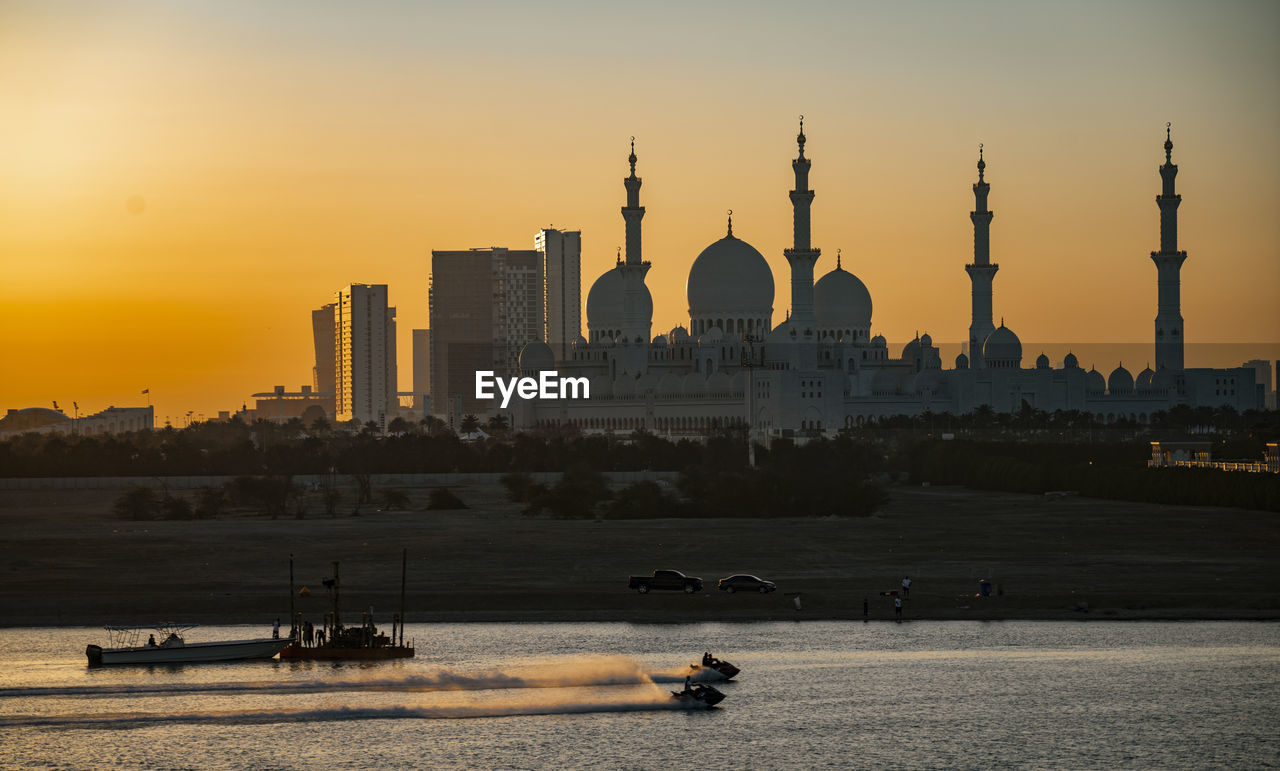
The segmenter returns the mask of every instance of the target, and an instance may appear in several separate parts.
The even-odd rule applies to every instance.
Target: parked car
[[[701,578],[686,576],[679,571],[669,570],[655,570],[652,576],[631,576],[628,580],[628,588],[633,589],[641,593],[646,593],[652,590],[661,590],[682,591],[686,593],[692,593],[702,590],[703,582]]]
[[[776,591],[776,584],[753,575],[745,574],[737,574],[719,580],[717,584],[718,589],[731,593],[738,591],[756,591],[763,594]]]

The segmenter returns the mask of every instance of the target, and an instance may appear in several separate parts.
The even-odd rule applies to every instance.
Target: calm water
[[[82,650],[102,636],[97,629],[0,630],[0,766],[7,768],[726,768],[1265,767],[1280,764],[1280,623],[943,622],[881,623],[812,622],[729,625],[529,624],[410,625],[419,653],[414,660],[361,665],[263,662],[159,668],[86,668]],[[683,678],[681,670],[708,649],[743,668],[719,709],[701,713],[673,710],[665,693]],[[202,626],[190,640],[258,636],[262,629]]]

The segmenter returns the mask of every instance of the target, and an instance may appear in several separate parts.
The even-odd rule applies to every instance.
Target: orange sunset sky
[[[965,339],[969,320],[970,212],[978,143],[985,143],[994,220],[995,310],[1025,341],[1149,341],[1155,315],[1159,177],[1165,121],[1172,121],[1181,206],[1182,306],[1188,343],[1259,343],[1258,356],[1274,355],[1280,319],[1280,8],[1275,2],[889,3],[644,3],[0,2],[0,321],[5,349],[0,408],[79,404],[82,412],[142,404],[148,387],[159,418],[237,408],[254,392],[311,382],[310,312],[349,282],[387,283],[399,315],[400,388],[410,388],[410,329],[426,327],[430,250],[496,245],[528,249],[539,226],[583,230],[583,296],[620,245],[628,137],[636,135],[655,333],[688,321],[684,279],[699,250],[723,235],[725,209],[734,209],[734,230],[768,257],[775,274],[774,323],[787,311],[792,175],[797,115],[806,115],[819,276],[834,267],[836,250],[873,293],[873,331],[897,343],[926,330],[942,343]]]

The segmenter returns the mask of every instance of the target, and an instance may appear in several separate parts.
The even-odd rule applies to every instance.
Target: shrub
[[[152,489],[148,487],[133,487],[120,495],[113,504],[114,511],[119,518],[130,520],[151,520],[156,518],[160,510],[160,503]]]
[[[388,489],[383,491],[382,496],[383,507],[388,510],[405,509],[409,507],[409,496],[405,491],[398,489]]]
[[[431,491],[427,508],[430,510],[449,510],[468,509],[467,505],[450,490],[442,487],[443,488],[436,488]]]

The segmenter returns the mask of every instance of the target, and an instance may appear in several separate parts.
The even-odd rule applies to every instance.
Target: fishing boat
[[[109,641],[107,647],[89,644],[85,649],[89,665],[201,663],[273,658],[292,641],[271,637],[205,642],[188,642],[184,635],[197,625],[164,623],[148,626],[105,626]],[[141,643],[141,635],[149,630],[147,642]]]
[[[401,612],[393,617],[390,636],[380,630],[375,626],[372,607],[364,611],[359,626],[347,626],[342,623],[340,607],[340,584],[339,562],[333,562],[333,578],[321,582],[331,593],[332,610],[326,614],[320,628],[309,628],[292,606],[293,588],[293,562],[291,557],[290,566],[291,617],[294,618],[291,644],[281,650],[280,658],[284,660],[378,660],[411,658],[415,655],[412,641],[405,643],[403,617],[407,555],[407,549],[402,555]]]

